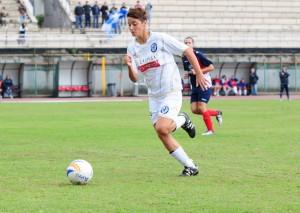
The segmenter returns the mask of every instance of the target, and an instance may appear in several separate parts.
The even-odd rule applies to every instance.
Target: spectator
[[[141,4],[139,0],[137,0],[135,6],[134,4],[134,8],[139,8],[144,9],[143,5]]]
[[[1,74],[0,77],[0,98],[1,100],[3,96],[3,92],[2,94],[3,91],[2,89],[3,87],[3,79]]]
[[[4,16],[5,18],[4,13],[1,9],[0,14],[0,26],[6,25],[4,23]]]
[[[125,2],[123,2],[121,6],[120,11],[121,16],[120,17],[120,21],[121,25],[125,26],[127,23],[127,16],[128,10]]]
[[[221,82],[220,78],[216,75],[212,80],[213,94],[214,96],[218,96],[220,95],[219,92],[221,88]]]
[[[22,23],[19,29],[19,33],[18,44],[24,44],[26,40],[25,41],[27,34],[27,29],[25,23]]]
[[[4,15],[1,9],[0,14],[0,26],[3,26],[4,25],[3,21]]]
[[[152,12],[152,7],[153,7],[150,0],[148,0],[146,5],[145,6],[145,10],[147,15],[148,25],[150,27],[151,18]]]
[[[12,79],[8,76],[6,76],[6,78],[3,83],[4,91],[4,97],[6,97],[13,98],[13,94],[12,91],[13,87],[13,83]]]
[[[223,75],[221,78],[221,89],[219,93],[223,96],[228,95],[229,89],[228,81],[226,75]]]
[[[21,10],[19,9],[20,14],[19,18],[19,22],[20,24],[25,23],[27,23],[27,19],[26,10]]]
[[[126,1],[122,2],[122,4],[120,8],[121,9],[126,9],[127,10],[126,2],[124,2]]]
[[[256,70],[253,66],[250,71],[249,82],[251,89],[251,95],[257,95],[257,82],[259,79],[259,78],[256,73]]]
[[[3,6],[0,12],[0,26],[5,26],[7,23],[6,18],[8,17],[8,13],[6,12],[6,8]]]
[[[93,27],[95,28],[99,28],[99,22],[100,8],[97,1],[95,1],[95,3],[93,7],[92,7],[93,23]]]
[[[283,67],[279,74],[280,82],[280,100],[282,100],[282,95],[284,90],[286,91],[286,95],[288,100],[290,100],[289,95],[289,90],[288,83],[289,85],[288,79],[290,75],[287,71],[287,66],[283,66]]]
[[[229,95],[233,95],[233,96],[238,94],[237,87],[237,82],[238,80],[232,76],[228,83],[228,85],[230,88],[228,95],[229,93]]]
[[[121,33],[120,20],[120,14],[114,9],[112,10],[111,11],[111,12],[109,16],[109,19],[107,21],[111,26],[112,28],[110,33],[116,34]]]
[[[107,4],[106,0],[100,9],[102,17],[101,25],[103,25],[105,21],[109,18],[108,13],[109,8],[108,8]]]
[[[191,91],[191,86],[188,72],[185,72],[183,75],[181,81],[182,79],[182,87],[183,89],[182,88],[183,95],[190,95]]]
[[[81,2],[79,1],[77,6],[75,8],[74,15],[75,13],[76,23],[76,28],[78,28],[82,29],[82,17],[84,13],[83,7],[81,6]]]
[[[247,95],[247,85],[244,79],[241,79],[237,85],[238,90],[238,94],[243,96]]]
[[[118,10],[115,4],[116,3],[113,3],[111,9],[109,11],[110,14],[114,14],[118,12]]]
[[[85,27],[89,27],[90,29],[91,25],[91,6],[90,6],[88,1],[86,1],[86,3],[83,7],[84,12],[85,16]]]

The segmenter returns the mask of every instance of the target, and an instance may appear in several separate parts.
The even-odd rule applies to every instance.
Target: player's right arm
[[[138,81],[138,73],[134,65],[133,66],[133,61],[131,56],[128,53],[126,56],[125,54],[124,60],[127,65],[128,69],[128,72],[130,80],[134,82]]]

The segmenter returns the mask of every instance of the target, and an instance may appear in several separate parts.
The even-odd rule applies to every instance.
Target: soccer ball
[[[72,161],[67,168],[66,173],[68,178],[72,184],[86,184],[92,179],[93,175],[93,169],[90,163],[86,161],[81,159],[77,159]]]

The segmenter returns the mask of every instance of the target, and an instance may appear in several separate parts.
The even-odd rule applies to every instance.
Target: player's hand
[[[131,67],[132,65],[132,60],[131,56],[127,55],[125,55],[124,59],[125,65],[126,63],[128,67]]]
[[[202,73],[197,73],[196,76],[196,85],[197,87],[200,86],[202,90],[207,90],[209,85],[209,81],[206,79]]]

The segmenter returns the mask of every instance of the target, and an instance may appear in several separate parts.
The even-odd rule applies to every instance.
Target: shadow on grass
[[[87,186],[92,184],[88,183],[90,184],[74,184],[66,182],[62,182],[64,183],[58,183],[58,187],[66,188],[67,187],[87,187]]]

